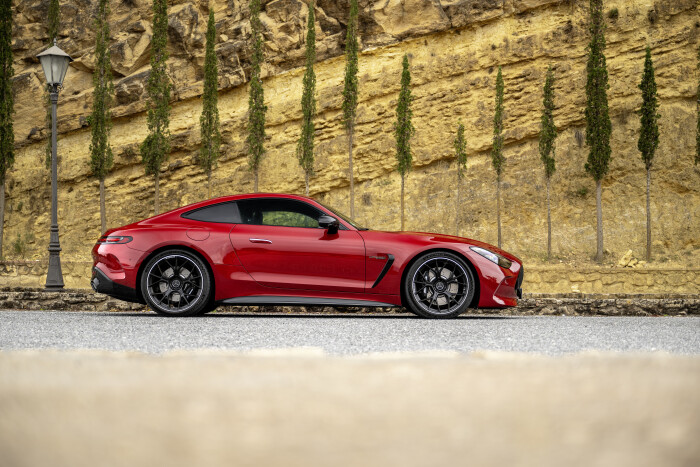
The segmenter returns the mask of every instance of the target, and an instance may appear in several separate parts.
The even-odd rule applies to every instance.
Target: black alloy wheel
[[[198,257],[189,252],[177,249],[179,250],[169,250],[158,254],[149,261],[144,269],[141,279],[141,288],[144,299],[153,310],[160,314],[170,316],[190,316],[205,313],[210,301],[212,291],[210,275],[206,266]]]
[[[475,290],[474,278],[470,269],[464,261],[456,255],[448,252],[437,252],[424,255],[414,262],[407,273],[404,284],[404,291],[408,309],[422,318],[453,318],[466,311],[474,296]]]

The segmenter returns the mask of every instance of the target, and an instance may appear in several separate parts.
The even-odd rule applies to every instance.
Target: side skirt
[[[365,300],[347,299],[339,299],[312,297],[269,296],[246,296],[244,297],[237,297],[223,300],[220,303],[224,305],[285,305],[308,306],[341,306],[364,307],[398,307],[398,305],[382,302]]]

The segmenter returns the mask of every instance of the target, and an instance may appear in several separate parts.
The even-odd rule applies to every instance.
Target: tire
[[[218,304],[215,301],[211,300],[198,314],[199,315],[203,315],[214,311],[218,308]]]
[[[404,279],[403,288],[406,305],[409,310],[420,317],[441,319],[454,318],[466,311],[474,296],[476,288],[473,273],[465,261],[456,255],[448,252],[435,252],[422,255],[410,267]]]
[[[156,313],[166,316],[193,316],[205,312],[213,293],[212,283],[208,269],[202,260],[188,251],[177,249],[172,249],[160,253],[149,260],[144,269],[141,279],[141,289],[144,300]]]

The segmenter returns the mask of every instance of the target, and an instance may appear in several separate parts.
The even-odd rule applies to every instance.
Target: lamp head
[[[42,66],[47,83],[51,87],[56,89],[61,87],[67,71],[68,65],[73,59],[56,45],[56,41],[54,38],[54,45],[43,52],[37,55]]]

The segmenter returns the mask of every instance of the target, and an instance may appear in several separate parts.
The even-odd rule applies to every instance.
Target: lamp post
[[[40,61],[46,79],[52,107],[52,155],[51,178],[52,198],[49,252],[49,263],[45,289],[60,289],[64,287],[60,258],[60,247],[58,231],[57,206],[57,126],[56,121],[58,94],[67,71],[68,65],[73,59],[57,46],[54,38],[54,45],[36,56]]]

